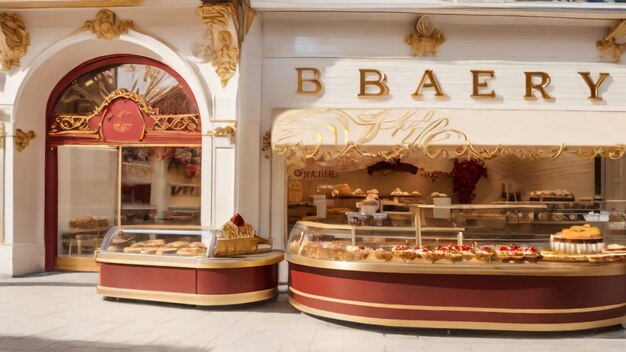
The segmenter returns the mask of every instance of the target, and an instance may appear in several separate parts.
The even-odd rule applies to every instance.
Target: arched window
[[[105,233],[112,226],[139,226],[149,228],[162,228],[172,226],[200,226],[201,142],[201,124],[196,101],[190,89],[181,77],[166,65],[144,57],[118,55],[89,61],[70,72],[59,82],[49,98],[47,114],[46,223],[47,268],[63,268],[69,265],[82,265],[81,258],[92,258],[93,250],[98,248]]]
[[[81,143],[109,144],[155,142],[177,144],[184,140],[195,139],[199,142],[201,131],[200,119],[195,101],[188,87],[180,77],[167,66],[150,59],[139,57],[112,57],[99,59],[80,66],[64,78],[55,89],[51,97],[49,107],[48,135],[52,144]]]

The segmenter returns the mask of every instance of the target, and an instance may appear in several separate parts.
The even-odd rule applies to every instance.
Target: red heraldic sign
[[[133,100],[125,98],[118,98],[109,104],[106,108],[100,112],[104,115],[102,120],[101,118],[91,120],[102,121],[102,127],[103,139],[108,142],[139,142],[144,139],[146,130],[146,119],[141,110]]]

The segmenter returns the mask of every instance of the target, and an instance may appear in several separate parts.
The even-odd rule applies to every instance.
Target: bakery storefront
[[[583,43],[580,38],[561,43],[564,49],[552,52],[545,38],[566,26],[557,20],[526,36],[526,53],[510,45],[521,38],[502,18],[481,18],[481,25],[469,19],[459,22],[443,15],[420,17],[409,33],[399,33],[399,24],[386,27],[365,17],[324,19],[359,37],[371,40],[369,47],[341,47],[337,34],[312,28],[319,19],[312,15],[299,17],[298,32],[272,39],[296,42],[295,58],[275,49],[264,64],[265,111],[271,111],[272,133],[273,202],[279,202],[284,215],[290,303],[303,312],[328,318],[386,326],[537,331],[579,330],[621,324],[626,320],[626,246],[623,161],[626,123],[621,95],[626,89],[626,69],[599,57],[594,43]],[[266,24],[266,32],[278,33],[287,20],[278,16]],[[598,33],[606,34],[617,21],[596,22]],[[465,49],[468,44],[476,47],[469,54]],[[471,36],[481,31],[481,42]]]

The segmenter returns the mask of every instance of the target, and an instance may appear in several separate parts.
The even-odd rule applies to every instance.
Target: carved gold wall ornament
[[[212,137],[226,137],[235,138],[236,136],[237,129],[237,125],[235,122],[235,124],[227,126],[214,128],[216,129],[212,131],[208,131],[207,134]]]
[[[2,65],[2,70],[6,71],[7,70],[14,66],[19,66],[20,59],[26,54],[28,45],[30,44],[29,36],[26,30],[25,25],[22,19],[18,14],[10,12],[2,12],[0,15],[0,57]]]
[[[21,129],[17,128],[15,132],[15,136],[14,136],[16,151],[21,152],[29,145],[30,141],[36,137],[36,135],[34,131],[30,130],[26,132],[25,132]]]
[[[122,33],[128,33],[128,29],[135,29],[133,21],[119,21],[115,13],[107,9],[101,9],[95,16],[94,20],[89,20],[85,22],[81,30],[88,30],[95,34],[100,39],[111,40],[118,39]]]
[[[224,2],[211,4],[204,4],[195,11],[207,28],[205,42],[202,44],[195,44],[193,50],[195,56],[205,60],[210,60],[216,71],[220,79],[222,87],[226,86],[230,78],[235,74],[240,57],[240,49],[246,34],[251,26],[256,14],[249,4],[247,0],[233,0]],[[230,31],[232,26],[235,31]]]
[[[626,34],[626,20],[621,20],[615,27],[611,29],[607,35],[603,39],[596,42],[596,45],[600,52],[602,57],[609,56],[615,63],[619,63],[621,58],[622,53],[626,50],[626,43],[618,43]]]
[[[271,141],[271,131],[266,131],[262,138],[261,145],[261,150],[264,154],[265,159],[270,159],[271,157],[272,152]]]
[[[405,36],[404,41],[407,44],[411,46],[411,50],[414,56],[427,56],[429,55],[436,56],[439,47],[445,40],[445,36],[438,30],[434,27],[427,16],[422,16],[417,20],[415,28],[411,34]]]

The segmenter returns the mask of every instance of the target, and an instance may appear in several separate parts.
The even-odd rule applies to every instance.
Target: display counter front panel
[[[508,275],[501,266],[483,265],[484,270],[493,270],[493,275],[484,272],[480,275],[448,273],[436,270],[430,273],[425,270],[417,270],[413,273],[401,273],[346,270],[338,261],[334,270],[321,260],[309,260],[306,265],[298,264],[298,257],[288,257],[290,278],[290,302],[297,308],[308,313],[337,319],[377,325],[413,327],[537,331],[579,330],[619,324],[626,321],[626,263],[601,264],[607,271],[607,275],[602,275],[592,267],[581,267],[580,276],[561,275],[558,270],[551,272],[549,263],[538,263],[529,266],[549,265],[541,270],[542,274],[528,275]],[[377,265],[383,269],[387,264],[370,264],[370,268]],[[316,267],[314,262],[319,262],[320,266]]]

